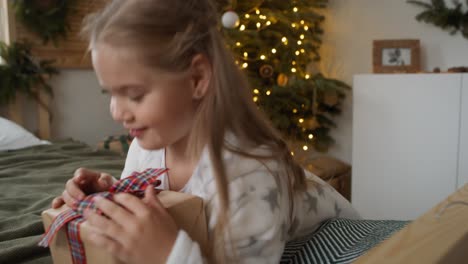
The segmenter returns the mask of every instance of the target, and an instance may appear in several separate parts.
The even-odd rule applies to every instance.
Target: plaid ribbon
[[[145,189],[150,185],[155,187],[160,185],[162,181],[158,180],[159,176],[168,171],[168,169],[154,169],[150,168],[142,172],[134,172],[127,178],[120,180],[113,184],[109,191],[92,194],[87,196],[73,205],[72,210],[64,211],[57,216],[47,230],[39,243],[39,246],[48,247],[56,233],[65,225],[73,263],[76,264],[86,264],[86,256],[84,250],[84,246],[80,237],[80,224],[85,221],[83,218],[83,214],[86,209],[90,209],[102,215],[104,214],[94,205],[94,198],[98,196],[103,197],[112,201],[115,194],[122,192],[131,194],[141,198],[144,196]]]

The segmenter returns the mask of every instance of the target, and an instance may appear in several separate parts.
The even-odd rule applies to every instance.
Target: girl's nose
[[[131,122],[134,118],[133,114],[132,113],[125,105],[126,104],[120,101],[121,100],[116,99],[112,98],[114,99],[111,99],[110,107],[110,111],[112,116],[115,121],[122,123],[126,123]]]

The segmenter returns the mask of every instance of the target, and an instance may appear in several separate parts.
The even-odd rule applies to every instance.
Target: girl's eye
[[[138,102],[139,102],[143,99],[144,95],[140,95],[136,96],[131,96],[129,97],[131,101]]]
[[[112,94],[108,91],[103,89],[102,91],[101,89],[101,94],[107,99],[112,97]]]

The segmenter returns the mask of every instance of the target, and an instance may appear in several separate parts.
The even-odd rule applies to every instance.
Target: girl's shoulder
[[[248,174],[252,174],[265,173],[270,174],[274,172],[278,172],[282,161],[273,157],[265,158],[271,155],[271,151],[264,147],[257,147],[246,151],[247,155],[226,150],[224,154],[224,163],[226,167],[226,171],[229,177],[233,177]]]
[[[276,169],[282,161],[277,157],[273,156],[270,148],[264,145],[252,146],[246,146],[246,144],[242,144],[238,138],[231,133],[226,134],[226,141],[227,147],[224,148],[223,153],[223,160],[227,168],[236,168],[242,172],[246,172],[250,170],[255,170],[271,168],[272,169]]]
[[[261,159],[250,156],[253,155],[257,155],[264,156],[270,154],[269,149],[262,147],[257,147],[247,150],[246,152],[251,155],[246,155],[226,149],[223,150],[222,155],[222,159],[226,175],[227,181],[231,188],[237,186],[236,188],[240,188],[242,186],[251,186],[259,184],[264,186],[277,184],[277,178],[281,178],[282,168],[280,160],[272,158],[266,159]],[[207,151],[205,151],[200,161],[198,175],[203,180],[203,184],[207,187],[213,184],[213,192],[215,189],[215,178],[214,165]]]

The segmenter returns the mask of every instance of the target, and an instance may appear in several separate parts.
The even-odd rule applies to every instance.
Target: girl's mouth
[[[142,136],[142,135],[146,129],[147,128],[142,128],[138,129],[130,129],[130,135],[133,137],[137,137],[137,138]]]

